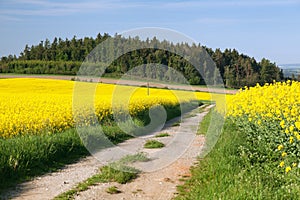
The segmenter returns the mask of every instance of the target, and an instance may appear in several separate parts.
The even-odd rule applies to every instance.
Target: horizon
[[[195,42],[213,49],[220,48],[223,52],[225,48],[234,49],[259,61],[264,57],[280,66],[289,63],[300,63],[300,54],[298,50],[300,43],[298,32],[300,32],[300,15],[298,11],[300,7],[300,1],[296,0],[266,0],[226,1],[222,0],[214,1],[197,1],[193,0],[187,1],[154,1],[148,2],[143,0],[125,1],[101,1],[89,0],[82,2],[77,0],[70,2],[66,0],[61,1],[33,0],[0,1],[0,24],[2,28],[0,56],[14,55],[19,56],[24,49],[26,44],[30,45],[36,45],[47,38],[52,41],[54,37],[65,39],[77,36],[77,38],[94,37],[99,33],[112,35],[137,28],[144,27],[155,27],[171,29],[179,32],[193,39]]]
[[[282,64],[277,66],[284,71],[286,74],[287,69],[289,72],[289,70],[293,70],[300,69],[300,63],[297,63],[293,64]]]

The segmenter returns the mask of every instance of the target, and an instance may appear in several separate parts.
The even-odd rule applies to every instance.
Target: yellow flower
[[[294,137],[292,136],[290,136],[289,140],[290,144],[292,144],[294,140]]]
[[[280,123],[281,128],[285,128],[285,121],[283,119]]]
[[[282,153],[282,157],[284,157],[288,155],[286,154],[288,153],[284,152]]]
[[[284,162],[283,160],[282,162],[280,162],[279,166],[282,167],[283,167],[285,163]]]
[[[285,133],[288,134],[289,134],[289,130],[287,129],[285,129]]]
[[[296,128],[300,130],[300,121],[298,121],[296,122],[295,123]]]
[[[298,164],[294,163],[293,162],[292,167],[296,167],[297,165]]]
[[[286,167],[285,171],[287,174],[290,170],[291,172],[291,167],[289,165],[288,167]]]
[[[279,145],[278,147],[278,151],[279,150],[283,149],[284,146],[283,145]]]

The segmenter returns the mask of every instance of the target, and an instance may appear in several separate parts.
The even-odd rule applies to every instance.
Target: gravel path
[[[141,146],[137,142],[135,147],[139,151],[147,152],[150,158],[157,158],[151,162],[140,163],[136,167],[142,167],[142,169],[148,171],[141,174],[138,178],[131,182],[126,184],[110,183],[102,183],[92,187],[88,190],[80,193],[75,199],[78,200],[88,200],[92,199],[96,200],[113,200],[118,199],[127,200],[131,199],[156,200],[166,200],[171,199],[177,194],[176,186],[182,184],[180,180],[181,178],[190,176],[190,167],[194,165],[197,161],[197,156],[200,154],[205,142],[205,136],[195,134],[197,130],[199,123],[207,113],[210,107],[209,105],[205,112],[199,113],[195,112],[189,113],[187,118],[184,118],[180,126],[181,127],[168,127],[162,132],[166,132],[171,135],[170,137],[157,139],[168,145],[161,150],[148,150],[136,147],[137,146]],[[169,144],[174,144],[174,140],[178,140],[175,142],[178,150],[183,147],[178,141],[181,141],[183,144],[189,141],[188,148],[178,157],[176,150]],[[122,192],[118,194],[108,194],[105,190],[110,186],[115,186]],[[171,156],[171,154],[166,154],[167,150],[174,151],[175,156]],[[171,163],[165,162],[164,159],[169,159],[171,157],[173,162]],[[182,135],[185,137],[179,137],[175,139],[177,134]],[[126,147],[132,146],[131,144]]]
[[[109,183],[99,184],[90,188],[90,189],[79,194],[75,199],[171,199],[176,192],[176,185],[180,184],[179,179],[183,176],[189,176],[189,168],[197,161],[196,157],[201,153],[205,140],[204,136],[196,135],[196,133],[199,123],[206,114],[211,106],[208,106],[205,112],[199,113],[198,109],[186,114],[179,126],[171,126],[174,120],[168,123],[163,130],[159,132],[169,133],[170,137],[160,138],[154,138],[163,142],[166,146],[161,149],[143,149],[144,142],[155,135],[132,139],[120,144],[112,149],[108,149],[95,156],[108,156],[110,151],[116,155],[117,149],[121,149],[119,156],[115,156],[113,161],[127,154],[132,154],[138,152],[145,152],[151,160],[143,163],[136,163],[135,166],[143,171],[137,179],[130,183],[125,184]],[[77,163],[69,165],[57,172],[38,177],[31,181],[19,185],[12,191],[0,196],[0,199],[29,199],[36,199],[40,200],[47,199],[51,199],[63,192],[67,191],[80,182],[86,179],[96,173],[98,168],[105,164],[90,156],[82,159]],[[111,195],[104,191],[111,185],[117,186],[123,193]]]

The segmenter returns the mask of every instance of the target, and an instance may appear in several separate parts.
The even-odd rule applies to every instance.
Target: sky
[[[111,1],[95,0],[80,1],[76,0],[63,0],[59,1],[41,0],[0,0],[0,57],[12,54],[19,55],[26,45],[36,45],[47,38],[51,41],[56,37],[71,39],[74,35],[78,38],[89,37],[95,37],[99,33],[108,33],[112,35],[136,28],[149,27],[167,28],[181,33],[191,38],[196,42],[214,49],[219,48],[223,50],[227,48],[236,49],[240,52],[260,60],[264,57],[279,65],[281,64],[300,63],[300,0],[232,0],[228,1],[220,0],[203,0],[199,1],[193,0],[184,1],[158,0],[147,1],[143,0],[115,0]]]

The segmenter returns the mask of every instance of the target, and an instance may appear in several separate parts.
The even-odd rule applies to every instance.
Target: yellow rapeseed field
[[[285,167],[286,174],[294,167],[299,167],[300,165],[299,159],[300,151],[299,147],[300,141],[300,82],[288,81],[287,82],[279,83],[267,84],[263,86],[258,85],[255,87],[247,88],[247,87],[242,90],[231,99],[228,104],[228,116],[241,117],[247,117],[247,123],[253,123],[257,126],[262,126],[267,127],[264,129],[268,131],[268,127],[278,127],[281,133],[280,137],[273,140],[270,138],[275,137],[271,132],[269,135],[270,141],[276,141],[278,145],[274,152],[279,151],[281,156],[280,160],[279,167]]]
[[[211,97],[209,93],[196,92],[198,93],[183,91],[150,88],[150,96],[147,95],[147,88],[123,86],[117,86],[109,84],[97,84],[96,88],[95,83],[77,82],[62,80],[41,79],[29,78],[20,78],[18,79],[0,79],[0,137],[5,138],[11,137],[16,135],[31,134],[49,133],[58,132],[74,127],[75,120],[80,120],[73,117],[72,105],[74,96],[73,91],[75,84],[80,84],[84,91],[88,88],[95,88],[93,100],[96,116],[101,120],[112,115],[115,110],[112,109],[112,106],[119,108],[118,110],[127,109],[131,115],[135,115],[144,110],[156,104],[167,105],[174,105],[182,102],[186,102],[197,99],[210,100]],[[88,124],[90,119],[90,112],[83,109],[74,112],[80,112],[83,122]],[[91,97],[80,96],[83,105]]]

